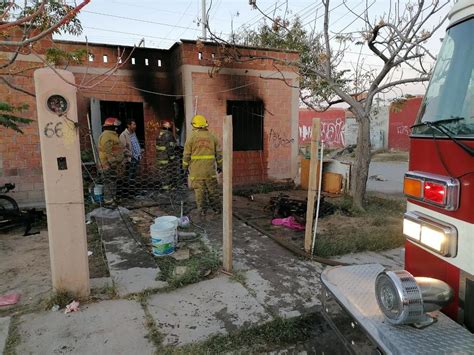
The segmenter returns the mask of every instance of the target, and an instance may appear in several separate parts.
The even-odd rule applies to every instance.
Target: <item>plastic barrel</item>
[[[176,227],[172,224],[168,222],[159,222],[161,223],[156,223],[150,226],[150,230],[152,249],[153,255],[158,256],[163,256],[172,254],[175,250]]]
[[[178,231],[177,229],[179,224],[179,220],[177,217],[173,216],[160,216],[162,217],[157,217],[154,221],[155,224],[166,223],[170,223],[174,225],[175,227],[176,232],[175,239],[175,243],[177,243],[178,237]]]

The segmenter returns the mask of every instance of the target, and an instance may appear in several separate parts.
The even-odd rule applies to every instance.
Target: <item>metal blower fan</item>
[[[376,298],[380,309],[390,323],[395,325],[410,324],[416,327],[421,328],[425,327],[434,323],[436,319],[427,313],[438,310],[448,305],[453,299],[453,289],[445,282],[437,279],[424,277],[415,277],[405,270],[397,271],[387,271],[385,270],[376,277],[375,288]]]

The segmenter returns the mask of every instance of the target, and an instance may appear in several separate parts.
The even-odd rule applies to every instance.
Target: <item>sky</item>
[[[81,36],[60,35],[55,37],[70,40],[85,41],[86,35],[89,42],[123,45],[137,45],[143,37],[146,47],[167,49],[181,39],[196,39],[201,37],[202,31],[200,25],[202,0],[93,0],[82,11],[79,16],[84,30]],[[212,31],[227,39],[233,31],[238,32],[245,28],[257,28],[264,20],[264,16],[249,5],[249,0],[206,0],[206,6],[209,10],[209,25]],[[291,20],[297,15],[309,30],[314,27],[317,31],[322,28],[323,18],[323,10],[320,0],[257,0],[257,4],[262,11],[272,17],[276,15],[285,16]],[[346,32],[357,31],[362,28],[362,23],[342,4],[342,0],[330,0],[330,32]],[[387,9],[390,0],[367,0],[371,5],[369,10],[372,18],[382,15]],[[357,62],[360,47],[353,47],[346,54],[342,65],[349,68]],[[446,24],[429,41],[428,46],[434,54],[438,53]],[[381,60],[374,57],[366,47],[362,52],[366,65],[376,69],[382,65]],[[346,2],[355,13],[363,13],[366,0],[347,0]],[[404,91],[414,94],[424,93],[424,86],[419,84],[404,87]],[[406,77],[413,73],[408,67],[396,73],[397,77]],[[449,5],[440,15],[445,15],[449,9]],[[427,60],[426,64],[431,65],[433,60]],[[408,0],[399,0],[403,5]]]

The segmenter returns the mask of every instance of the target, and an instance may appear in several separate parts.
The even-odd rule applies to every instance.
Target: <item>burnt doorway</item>
[[[120,134],[126,127],[126,121],[133,119],[136,123],[137,127],[136,134],[138,139],[142,144],[145,140],[144,112],[144,111],[142,102],[128,102],[106,101],[100,101],[101,124],[102,122],[102,125],[107,117],[115,117],[119,119],[122,123],[119,132]]]

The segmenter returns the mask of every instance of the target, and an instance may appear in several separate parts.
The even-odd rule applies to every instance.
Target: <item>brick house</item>
[[[37,54],[20,54],[14,67],[25,69],[21,74],[13,77],[13,83],[29,91],[34,92],[33,72],[35,68],[43,65],[38,55],[44,58],[47,48],[54,47],[69,51],[87,48],[89,55],[80,65],[69,64],[66,69],[73,73],[77,84],[83,84],[77,95],[82,150],[86,152],[91,147],[89,124],[95,139],[100,135],[102,121],[109,116],[117,116],[123,121],[133,117],[138,123],[137,135],[144,145],[146,162],[153,163],[155,138],[159,132],[156,123],[165,118],[174,119],[182,143],[191,128],[190,123],[194,113],[204,114],[208,119],[210,128],[218,137],[222,137],[223,116],[233,114],[234,130],[234,184],[252,183],[275,179],[294,179],[297,173],[298,117],[298,76],[290,66],[280,65],[276,68],[273,61],[261,58],[270,57],[290,61],[298,60],[298,53],[245,47],[234,47],[228,50],[212,43],[183,40],[167,50],[145,48],[119,47],[123,64],[118,59],[118,45],[92,44],[45,39],[33,46]],[[38,127],[36,121],[23,127],[24,135],[5,128],[0,128],[0,185],[10,181],[18,186],[12,195],[23,205],[38,205],[44,201]],[[35,119],[35,98],[21,93],[4,85],[0,85],[2,100],[13,104],[27,103],[30,108],[22,116]],[[5,48],[0,48],[0,64],[14,55]],[[238,63],[232,60],[230,54],[238,50],[240,57],[247,59]],[[111,75],[106,74],[117,65],[121,66]]]

